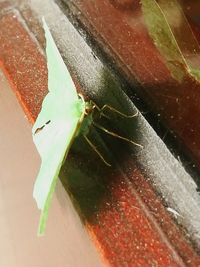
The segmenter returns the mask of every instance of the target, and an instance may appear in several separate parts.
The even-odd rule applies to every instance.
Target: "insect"
[[[83,97],[77,94],[76,88],[64,62],[55,44],[52,36],[43,17],[43,27],[45,32],[46,42],[46,47],[48,74],[48,93],[44,99],[42,104],[42,108],[32,129],[33,140],[41,157],[41,166],[36,180],[34,185],[33,196],[36,201],[38,207],[41,211],[38,233],[40,235],[44,233],[50,205],[52,197],[54,191],[61,167],[76,136],[81,132],[87,142],[95,151],[106,165],[110,166],[110,164],[105,160],[101,154],[88,138],[87,134],[91,124],[103,131],[111,135],[140,146],[142,146],[124,137],[118,135],[93,122],[93,110],[98,109],[100,116],[106,116],[104,112],[106,108],[122,116],[131,117],[137,116],[137,113],[131,116],[127,116],[124,114],[111,107],[106,105],[101,109],[91,101],[85,102]]]

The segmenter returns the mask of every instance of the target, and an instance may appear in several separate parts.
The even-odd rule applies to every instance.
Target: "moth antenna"
[[[106,161],[102,155],[98,150],[96,147],[89,139],[86,135],[83,135],[83,136],[86,141],[90,146],[97,154],[104,163],[105,165],[111,167],[111,164]]]
[[[99,129],[100,129],[106,133],[117,138],[121,139],[130,143],[141,148],[143,148],[143,146],[137,143],[132,140],[125,137],[119,135],[109,130],[108,130],[102,126],[94,122],[93,121],[93,125]]]

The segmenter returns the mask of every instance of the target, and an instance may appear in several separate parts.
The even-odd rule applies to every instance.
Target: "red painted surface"
[[[42,100],[47,92],[47,71],[45,58],[41,54],[39,50],[39,46],[33,38],[27,32],[17,18],[17,15],[14,13],[8,13],[1,17],[0,18],[0,60],[3,64],[5,72],[6,71],[10,81],[15,89],[17,95],[31,122],[35,120],[39,111],[41,107]]]
[[[97,223],[89,223],[88,227],[100,247],[102,252],[109,262],[111,266],[169,266],[198,266],[200,260],[185,239],[182,233],[166,211],[161,202],[136,166],[131,162],[127,162],[125,168],[128,172],[124,172],[123,176],[117,172],[113,174],[114,178],[109,176],[107,178],[113,180],[109,187],[109,197],[104,197],[98,212],[94,216],[92,221]]]
[[[106,185],[107,194],[101,200],[97,210],[93,214],[91,219],[87,218],[87,227],[109,266],[118,267],[128,266],[132,267],[139,266],[143,267],[156,266],[190,266],[192,267],[200,265],[200,258],[186,239],[183,234],[166,211],[151,185],[148,184],[140,169],[131,162],[126,162],[123,172],[116,170],[110,175],[105,172],[101,173],[96,170],[99,180],[103,179],[102,174],[110,183]],[[34,120],[40,108],[42,100],[47,90],[47,76],[45,59],[41,53],[38,45],[27,30],[24,24],[12,13],[0,16],[0,61],[3,65],[17,95],[31,120]],[[86,201],[90,202],[90,192],[85,190],[86,197]],[[83,184],[80,184],[80,190],[83,190]],[[136,66],[140,69],[139,62]],[[150,73],[146,73],[151,77]],[[84,211],[80,209],[80,213]],[[162,74],[162,67],[160,71]]]
[[[76,0],[71,3],[76,7],[77,11],[75,14],[88,30],[102,46],[114,59],[119,68],[126,74],[130,81],[137,80],[142,86],[138,93],[146,99],[154,113],[160,113],[163,123],[179,138],[177,138],[200,167],[200,140],[199,136],[200,128],[200,84],[196,82],[193,78],[186,73],[184,80],[180,83],[172,78],[165,64],[162,56],[160,55],[148,33],[144,20],[139,0],[132,1],[132,7],[131,9],[129,1],[123,1],[99,0],[95,1],[89,0]]]

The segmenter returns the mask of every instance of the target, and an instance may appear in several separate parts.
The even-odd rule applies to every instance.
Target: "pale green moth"
[[[86,108],[89,103],[84,102],[84,99],[78,96],[75,86],[58,50],[55,44],[47,25],[43,18],[43,24],[46,40],[46,49],[48,73],[48,93],[43,101],[42,108],[33,127],[33,140],[41,157],[41,166],[34,186],[33,195],[37,203],[38,208],[41,210],[41,214],[38,232],[39,234],[43,234],[45,229],[48,212],[53,192],[54,192],[60,169],[67,154],[74,138],[77,134],[82,121],[84,117]]]
[[[129,142],[137,146],[143,147],[133,141],[121,136],[106,129],[93,121],[92,112],[95,107],[100,112],[100,116],[106,116],[103,111],[106,107],[107,108],[123,117],[132,118],[137,116],[138,112],[132,115],[128,116],[113,108],[105,104],[101,109],[91,101],[86,103],[83,98],[77,94],[77,91],[65,64],[56,46],[46,23],[43,18],[43,27],[45,32],[46,42],[46,49],[48,73],[48,89],[49,91],[42,104],[42,108],[32,129],[33,140],[41,157],[41,166],[34,186],[33,195],[41,212],[38,234],[43,234],[45,230],[49,207],[51,202],[52,196],[55,189],[61,167],[67,155],[75,137],[81,132],[89,145],[91,146],[101,159],[107,166],[111,166],[87,137],[90,126],[92,124],[99,129],[113,136]]]

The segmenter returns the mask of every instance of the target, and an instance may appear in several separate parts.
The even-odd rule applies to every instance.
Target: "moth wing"
[[[84,116],[85,105],[84,101],[79,99],[73,82],[69,73],[60,55],[49,30],[44,20],[43,21],[46,39],[46,48],[48,72],[48,84],[49,92],[43,102],[41,111],[33,127],[33,140],[41,157],[41,166],[34,187],[33,196],[37,203],[38,208],[42,210],[39,231],[41,233],[43,232],[45,227],[51,198],[54,191],[57,179],[64,159],[69,150],[78,127],[78,123]]]
[[[38,208],[42,211],[39,229],[39,233],[43,233],[46,223],[49,208],[52,196],[55,189],[56,184],[58,177],[63,161],[67,154],[71,146],[71,144],[76,133],[79,118],[78,116],[71,118],[69,113],[67,124],[65,120],[61,121],[55,121],[51,122],[47,125],[39,132],[35,134],[34,141],[39,150],[42,160],[41,166],[34,187],[33,196],[37,203]]]
[[[63,109],[63,112],[67,111],[66,106],[68,107],[78,102],[78,97],[75,85],[65,64],[53,39],[53,38],[44,18],[43,19],[43,27],[45,32],[46,44],[47,67],[48,69],[48,93],[44,100],[42,105],[42,109],[33,127],[33,132],[42,127],[48,122],[50,117],[54,116],[54,109],[50,107],[50,104],[55,106],[55,99],[58,95],[62,95],[65,105],[61,105],[58,101],[57,105],[59,109]]]
[[[50,31],[46,23],[44,17],[43,19],[43,27],[45,32],[46,44],[46,52],[48,64],[48,88],[50,92],[56,91],[60,90],[60,93],[65,93],[66,91],[66,84],[67,86],[67,90],[69,101],[76,100],[78,99],[76,88],[69,72],[64,62],[54,41]]]

